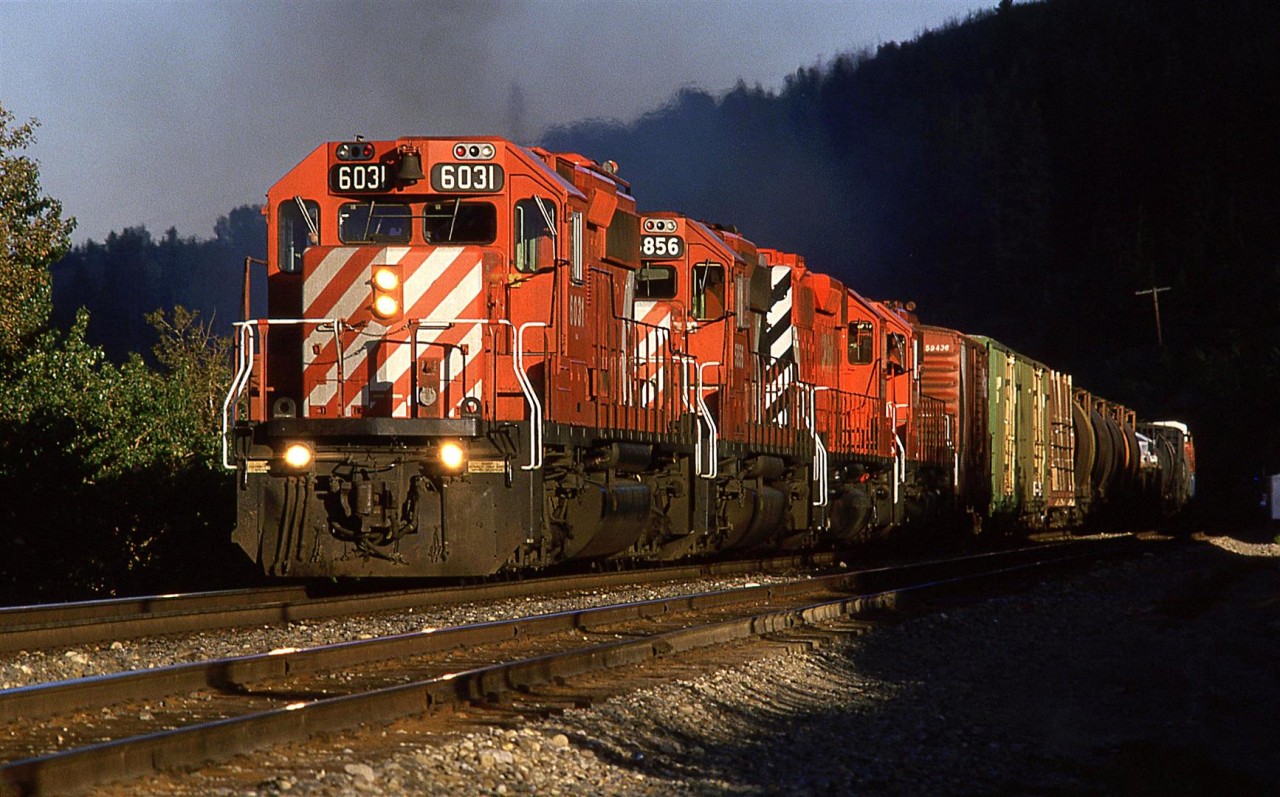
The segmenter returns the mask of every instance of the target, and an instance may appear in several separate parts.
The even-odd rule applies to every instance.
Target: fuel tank
[[[589,483],[567,504],[566,514],[569,536],[565,546],[566,558],[584,559],[607,556],[623,550],[634,544],[650,523],[651,492],[648,486],[637,482],[619,482],[611,484]]]

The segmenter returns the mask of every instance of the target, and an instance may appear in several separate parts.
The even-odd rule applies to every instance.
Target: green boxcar
[[[989,516],[993,519],[1047,526],[1052,516],[1069,515],[1074,506],[1074,435],[1071,410],[1071,378],[1025,356],[990,338],[973,336],[987,350],[991,485]]]

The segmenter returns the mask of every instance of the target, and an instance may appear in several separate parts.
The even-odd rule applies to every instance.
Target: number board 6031
[[[390,190],[387,165],[382,163],[342,163],[332,167],[329,176],[330,190],[335,193],[378,193]]]
[[[430,176],[432,190],[437,192],[456,193],[494,193],[502,190],[504,183],[504,171],[500,165],[492,163],[437,163],[432,166]]]
[[[641,257],[648,259],[678,259],[684,255],[684,241],[680,236],[672,235],[642,235],[640,241]]]

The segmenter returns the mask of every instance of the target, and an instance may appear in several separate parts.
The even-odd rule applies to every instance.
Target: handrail
[[[250,322],[236,322],[242,340],[236,348],[238,357],[237,370],[222,406],[221,427],[221,442],[222,464],[224,469],[235,470],[236,466],[230,462],[228,433],[231,420],[231,407],[237,404],[252,371],[253,349],[253,337]]]
[[[958,449],[953,438],[952,429],[952,416],[949,414],[944,414],[946,442],[948,447],[952,451],[953,466],[953,492],[959,493],[959,484]]]
[[[543,436],[543,408],[523,368],[524,356],[523,340],[525,331],[531,327],[547,327],[549,322],[537,321],[529,321],[516,328],[516,338],[512,361],[515,375],[530,406],[530,461],[528,465],[521,465],[522,470],[534,470],[541,467],[543,462],[542,442]]]
[[[346,362],[348,355],[341,338],[341,330],[335,322],[333,329],[333,342],[335,350],[335,362],[338,409],[339,416],[346,416],[349,410],[347,399],[347,385]]]
[[[222,406],[221,434],[222,466],[233,471],[236,467],[230,460],[229,429],[234,420],[235,408],[252,374],[256,336],[261,326],[281,326],[311,324],[319,325],[334,324],[335,335],[342,322],[338,319],[304,319],[262,319],[234,322],[233,327],[239,330],[241,341],[237,347],[238,353],[237,370]]]
[[[713,479],[718,477],[718,430],[703,397],[704,381],[703,372],[708,367],[720,367],[718,361],[697,364],[697,381],[695,397],[699,412],[699,417],[704,418],[708,429],[708,452],[709,458],[707,474],[702,473],[701,434],[696,435],[695,456],[697,460],[698,476],[707,479]]]
[[[702,465],[702,430],[704,422],[703,415],[698,404],[697,394],[700,389],[700,382],[696,376],[690,376],[691,367],[696,374],[697,361],[694,357],[677,353],[677,358],[681,366],[681,378],[684,388],[681,392],[685,408],[694,417],[696,426],[695,433],[695,471],[699,477],[703,476]],[[694,399],[690,401],[690,394],[694,394]]]
[[[830,390],[829,386],[818,386],[810,385],[807,392],[809,404],[808,425],[815,444],[814,459],[814,468],[818,478],[818,485],[819,499],[810,503],[816,507],[826,507],[829,503],[829,487],[827,467],[828,463],[828,454],[818,432],[816,414],[816,396],[818,392]]]
[[[340,319],[320,318],[301,318],[297,319],[261,319],[236,322],[232,325],[239,333],[237,369],[223,403],[221,429],[222,466],[233,471],[237,466],[231,462],[229,432],[235,418],[235,408],[247,385],[252,374],[256,338],[263,326],[295,326],[312,324],[321,329],[331,327],[340,351],[340,341],[336,338],[345,325]],[[513,358],[513,369],[530,409],[531,423],[531,451],[530,464],[521,468],[526,470],[536,469],[542,465],[543,407],[524,371],[523,333],[527,327],[548,327],[548,322],[528,322],[516,330],[516,345]],[[516,328],[508,319],[461,318],[442,322],[410,320],[410,326],[420,329],[444,329],[459,323],[494,324]],[[416,345],[416,332],[413,336]]]
[[[887,414],[891,421],[891,432],[894,444],[893,502],[895,509],[899,503],[901,486],[905,483],[906,459],[905,447],[897,431],[897,409],[899,405],[893,402],[886,402]]]
[[[691,401],[690,394],[697,388],[696,381],[689,376],[690,366],[697,362],[695,357],[673,351],[673,358],[681,364],[681,369],[680,373],[682,389],[679,393],[682,404],[680,410],[684,412],[697,413],[698,408],[695,401]]]
[[[894,439],[896,445],[897,451],[896,457],[898,461],[899,480],[895,484],[895,505],[897,502],[901,484],[905,486],[906,468],[906,454],[904,445],[901,439],[895,432]]]

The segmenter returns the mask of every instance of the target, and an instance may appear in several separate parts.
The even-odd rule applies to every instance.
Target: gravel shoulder
[[[1105,795],[1280,794],[1277,719],[1280,715],[1280,546],[1224,537],[1201,537],[1191,544],[1161,543],[1158,554],[1103,565],[1069,579],[1043,583],[1024,592],[848,635],[809,653],[782,653],[766,644],[720,655],[741,660],[690,666],[681,679],[604,697],[589,684],[567,687],[593,697],[593,706],[528,720],[514,714],[467,727],[467,717],[453,719],[451,728],[416,722],[276,750],[254,762],[241,759],[177,777],[158,777],[103,790],[101,794],[658,794]]]

